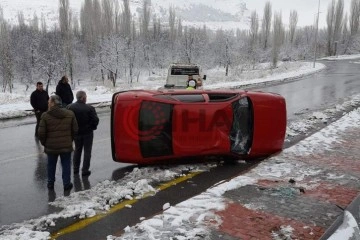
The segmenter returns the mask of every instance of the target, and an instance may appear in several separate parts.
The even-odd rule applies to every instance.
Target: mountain
[[[209,29],[216,29],[220,28],[225,29],[248,28],[249,11],[246,7],[244,0],[151,0],[151,12],[157,16],[165,24],[168,20],[169,7],[172,6],[176,12],[176,16],[181,18],[184,25],[202,27],[205,23]],[[3,10],[4,18],[14,24],[17,24],[17,13],[21,11],[27,21],[33,18],[34,12],[40,18],[42,14],[46,18],[48,27],[50,27],[57,23],[58,17],[58,12],[59,0],[0,0],[0,5]],[[131,13],[136,17],[140,16],[143,0],[130,0]],[[70,0],[69,2],[74,16],[79,17],[81,6],[84,0]],[[122,0],[118,1],[122,6]]]
[[[189,25],[201,27],[206,24],[208,28],[215,29],[220,28],[225,29],[248,28],[248,11],[243,0],[181,0],[183,1],[175,0],[152,0],[152,6],[156,14],[163,17],[164,21],[168,21],[168,11],[170,6],[174,7],[177,16],[182,19],[185,25]]]

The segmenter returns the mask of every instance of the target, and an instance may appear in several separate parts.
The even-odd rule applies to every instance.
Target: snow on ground
[[[321,60],[329,60],[333,61],[340,60],[347,60],[358,59],[360,58],[360,54],[356,54],[352,55],[345,55],[333,56],[321,58]]]
[[[238,72],[243,80],[239,82],[237,78],[231,76],[226,79],[222,78],[219,74],[224,74],[218,69],[214,69],[207,74],[213,78],[206,81],[206,88],[210,89],[223,88],[228,88],[241,87],[249,85],[266,84],[266,82],[283,81],[287,81],[295,79],[316,72],[323,70],[325,67],[325,65],[321,63],[316,63],[313,69],[313,63],[307,62],[286,62],[279,64],[279,68],[273,69],[269,68],[269,63],[259,65],[254,70],[248,71],[243,71],[241,68],[233,70]]]
[[[328,142],[337,141],[336,136],[347,128],[353,125],[360,125],[360,109],[357,109],[342,117],[341,119],[290,148],[286,149],[279,155],[261,163],[249,172],[245,174],[211,188],[201,194],[169,208],[162,213],[151,218],[143,221],[132,227],[127,227],[124,234],[120,237],[108,236],[108,240],[152,239],[185,239],[206,239],[211,234],[211,230],[208,226],[216,227],[222,222],[214,212],[225,209],[225,199],[221,196],[226,192],[247,185],[256,183],[260,179],[268,179],[276,181],[281,181],[284,179],[292,178],[299,181],[307,176],[312,176],[316,174],[316,169],[312,169],[307,167],[301,167],[301,163],[297,161],[283,161],[284,157],[295,155],[302,156],[304,153],[313,151],[314,148],[325,151],[328,146]],[[338,229],[330,239],[351,239],[356,233],[359,237],[359,229],[355,220],[351,213],[346,212],[342,226]],[[291,232],[288,226],[283,226],[283,232]],[[248,208],[254,208],[254,206],[249,205]],[[308,190],[312,186],[306,186]],[[274,239],[280,239],[273,235]]]
[[[360,102],[360,94],[357,94],[344,99],[344,102],[333,107],[330,107],[320,112],[320,111],[310,113],[298,120],[292,121],[287,127],[287,132],[286,130],[287,137],[285,141],[290,141],[292,138],[302,134],[306,134],[312,130],[316,125],[320,123],[327,124],[333,119],[335,115],[344,112],[348,108],[357,106]]]
[[[0,228],[0,240],[40,240],[49,238],[50,233],[46,231],[47,227],[56,225],[56,219],[72,217],[86,218],[108,210],[113,206],[124,200],[136,199],[148,194],[156,194],[158,184],[181,176],[186,172],[195,172],[208,171],[217,165],[207,164],[171,166],[166,169],[162,169],[150,167],[144,168],[136,168],[127,173],[125,177],[117,181],[111,181],[107,180],[99,183],[90,189],[82,192],[74,192],[68,196],[60,197],[50,204],[62,208],[62,211],[19,223],[15,223]],[[263,172],[267,172],[272,177],[280,177],[292,171],[293,166],[287,163],[272,165],[271,171],[262,169],[269,168],[270,161],[266,161],[246,175],[218,185],[195,197],[174,206],[164,203],[164,213],[149,219],[140,219],[142,222],[134,227],[127,227],[123,236],[119,238],[108,235],[108,239],[131,239],[135,237],[147,236],[143,239],[158,239],[165,236],[168,231],[179,239],[195,239],[208,234],[207,224],[211,222],[215,225],[220,223],[220,219],[211,212],[222,209],[224,205],[222,197],[223,192],[256,182]],[[218,83],[216,79],[224,79],[222,70],[212,70],[208,72],[209,78],[205,84],[205,88],[232,87],[240,85],[256,84],[266,81],[284,81],[284,79],[291,79],[323,69],[325,66],[319,63],[313,69],[311,63],[283,63],[276,72],[262,69],[257,72],[244,72],[244,80],[239,81],[229,77],[227,82]],[[284,151],[293,153],[311,151],[318,144],[326,144],[326,140],[331,141],[332,137],[325,137],[327,132],[334,134],[352,124],[360,121],[360,111],[356,110],[344,116],[341,120],[330,125],[328,127],[297,145]],[[31,91],[25,91],[25,86],[15,86],[15,92],[11,94],[0,93],[0,119],[28,115],[27,109],[31,109],[28,101]],[[306,120],[310,122],[301,122],[288,131],[295,135],[306,130],[308,126],[314,123],[314,119],[322,121],[330,117],[333,112],[360,101],[360,94],[344,102],[344,104],[323,112],[314,113]],[[88,94],[89,103],[110,102],[114,90],[101,86],[87,86],[85,90]],[[155,78],[147,81],[140,81],[131,86],[127,84],[127,89],[135,89],[139,88],[156,89],[165,83]],[[299,171],[298,179],[302,177]],[[75,92],[81,88],[73,90]]]
[[[225,74],[225,69],[211,69],[205,73],[208,77],[204,84],[204,88],[209,89],[237,87],[273,81],[282,81],[289,80],[319,71],[325,68],[325,64],[317,63],[315,68],[312,67],[312,63],[306,62],[288,62],[279,64],[279,67],[275,69],[269,69],[268,64],[263,64],[255,70],[249,71],[242,71],[234,76],[234,74],[224,78]],[[102,87],[99,82],[88,83],[83,85],[75,85],[74,94],[79,90],[83,90],[87,92],[88,98],[88,103],[95,103],[104,102],[108,104],[111,102],[112,96],[116,91],[134,89],[157,89],[165,84],[166,75],[164,71],[156,76],[142,78],[132,84],[125,83],[119,84],[116,88],[112,88],[109,83]],[[26,91],[26,87],[15,83],[13,93],[0,93],[0,119],[5,119],[33,115],[32,108],[29,102],[30,96],[35,87]],[[51,85],[49,88],[49,94],[54,92],[56,86]],[[235,69],[235,72],[241,70]]]

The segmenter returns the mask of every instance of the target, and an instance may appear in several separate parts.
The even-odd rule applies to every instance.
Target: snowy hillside
[[[151,0],[151,7],[152,13],[161,18],[163,23],[168,21],[168,10],[171,5],[176,11],[176,16],[182,19],[184,25],[199,26],[201,27],[205,24],[212,29],[221,27],[223,29],[247,28],[247,16],[249,11],[246,9],[246,5],[243,0],[163,0]],[[58,0],[0,0],[0,5],[3,9],[5,19],[6,19],[13,23],[17,23],[17,12],[22,11],[26,20],[32,19],[35,12],[40,19],[42,13],[48,21],[48,26],[52,26],[58,21]],[[130,0],[131,13],[136,17],[140,14],[143,0]],[[84,1],[82,0],[71,0],[69,2],[74,16],[79,17],[81,6]],[[122,0],[118,2],[122,5]]]
[[[176,15],[182,19],[184,25],[198,26],[202,27],[205,23],[209,29],[216,29],[220,28],[224,29],[247,29],[249,26],[249,17],[252,11],[256,10],[261,20],[265,3],[269,0],[151,0],[152,13],[161,18],[163,23],[168,21],[168,12],[170,5],[176,9]],[[0,5],[3,9],[4,17],[14,23],[17,23],[17,13],[22,10],[26,20],[32,19],[34,12],[39,18],[43,14],[48,21],[48,26],[53,26],[58,21],[58,0],[0,0]],[[273,12],[281,12],[284,24],[287,25],[290,11],[297,10],[299,17],[298,26],[314,25],[315,16],[317,12],[317,1],[313,0],[275,0],[271,1]],[[130,0],[130,6],[132,14],[137,17],[141,11],[142,4],[143,0]],[[79,17],[80,10],[84,0],[69,0],[74,16]],[[326,13],[328,5],[332,0],[321,0],[320,13]],[[326,14],[320,14],[319,27],[325,27],[326,23]],[[351,0],[344,0],[345,7],[345,11],[348,12]],[[122,0],[117,1],[122,5]]]

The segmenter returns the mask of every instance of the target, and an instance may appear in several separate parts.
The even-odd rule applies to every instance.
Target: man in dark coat
[[[74,112],[79,126],[79,130],[77,135],[75,139],[75,149],[73,159],[73,168],[74,174],[78,174],[80,166],[82,150],[84,149],[84,156],[82,168],[82,176],[88,176],[92,173],[89,171],[90,165],[91,154],[93,142],[93,132],[97,127],[99,120],[95,108],[87,104],[86,105],[87,98],[87,94],[83,91],[77,91],[76,96],[77,102],[73,103],[67,107]]]
[[[50,190],[54,189],[55,176],[58,157],[60,156],[62,168],[62,177],[64,189],[66,191],[72,189],[73,185],[71,182],[71,153],[73,149],[72,143],[78,131],[78,125],[74,113],[71,111],[61,107],[62,103],[60,97],[56,95],[51,95],[49,101],[48,106],[49,110],[42,115],[38,131],[38,135],[41,143],[44,147],[44,150],[48,157],[47,171],[48,177],[48,182],[47,186]]]
[[[63,76],[59,82],[56,88],[56,95],[57,95],[61,98],[62,102],[62,106],[65,107],[73,102],[74,98],[73,93],[71,87],[69,83],[69,80],[67,76]]]
[[[41,82],[37,82],[36,89],[37,90],[33,91],[30,97],[30,103],[34,110],[37,122],[36,124],[35,133],[35,137],[39,136],[37,134],[41,116],[44,112],[46,112],[48,108],[48,104],[49,96],[47,92],[43,88],[43,83]]]

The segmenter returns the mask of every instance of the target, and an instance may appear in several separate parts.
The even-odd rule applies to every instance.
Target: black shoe
[[[67,184],[64,186],[64,191],[68,191],[72,189],[73,188],[73,184],[71,183]]]
[[[91,173],[91,171],[85,171],[87,172],[82,172],[82,176],[89,176]]]
[[[73,171],[74,175],[75,175],[79,174],[79,170],[75,170]]]
[[[47,187],[49,190],[53,190],[54,188],[54,184],[53,183],[49,183],[48,182]]]

